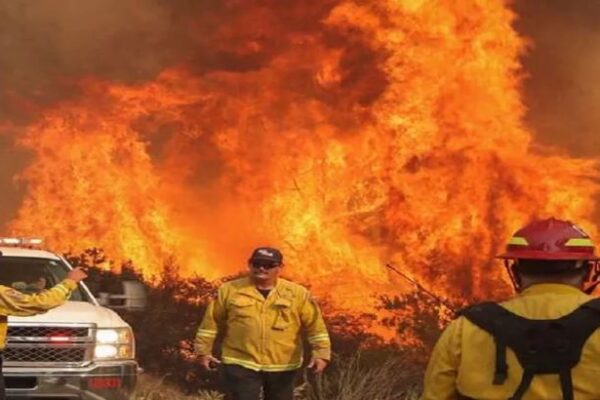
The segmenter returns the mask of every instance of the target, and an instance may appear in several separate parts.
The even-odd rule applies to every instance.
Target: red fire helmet
[[[595,246],[592,240],[581,228],[569,221],[560,220],[553,218],[539,220],[531,223],[516,232],[508,242],[505,253],[498,256],[499,258],[510,259],[566,260],[584,260],[595,261],[600,259],[595,254]]]

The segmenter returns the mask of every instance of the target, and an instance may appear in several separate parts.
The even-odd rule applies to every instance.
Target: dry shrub
[[[416,399],[420,389],[420,381],[423,370],[409,361],[391,353],[379,361],[373,360],[369,361],[364,359],[360,354],[349,358],[342,358],[335,360],[326,373],[319,377],[310,376],[310,372],[305,373],[305,382],[302,389],[304,393],[300,399],[305,400],[403,400]]]
[[[465,305],[447,302],[448,306],[443,304],[438,300],[421,291],[413,291],[403,295],[390,297],[382,296],[380,308],[386,315],[381,322],[385,325],[395,330],[398,344],[402,347],[406,357],[420,363],[425,363],[443,329],[455,316],[455,310],[459,310]]]
[[[420,393],[421,369],[408,360],[403,359],[397,354],[389,353],[383,361],[377,362],[370,354],[366,353],[347,358],[337,358],[322,376],[316,376],[310,372],[304,370],[303,383],[296,387],[294,395],[294,400],[416,400]],[[224,400],[224,395],[218,391],[200,390],[193,394],[186,395],[177,387],[164,382],[164,378],[158,379],[145,375],[139,382],[137,400]]]
[[[138,384],[136,400],[224,400],[225,396],[220,392],[209,390],[199,390],[198,393],[191,395],[184,395],[180,388],[164,383],[166,375],[159,379],[153,377],[147,374],[143,374]]]

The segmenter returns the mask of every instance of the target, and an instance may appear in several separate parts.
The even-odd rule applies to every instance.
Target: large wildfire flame
[[[332,295],[341,306],[364,308],[371,293],[395,289],[400,281],[384,265],[389,262],[449,297],[483,297],[504,278],[492,258],[512,231],[532,217],[553,215],[576,220],[592,233],[596,232],[591,220],[597,188],[595,162],[570,158],[546,149],[535,149],[531,135],[523,126],[524,107],[521,101],[519,59],[525,45],[511,27],[514,15],[503,0],[402,0],[344,1],[324,0],[292,5],[282,2],[227,2],[228,22],[214,27],[213,46],[219,60],[191,60],[163,71],[155,80],[130,86],[89,78],[81,81],[81,97],[48,108],[17,142],[36,156],[21,178],[28,186],[26,198],[10,229],[15,234],[45,236],[53,248],[75,251],[101,246],[114,260],[131,260],[148,275],[159,273],[168,258],[174,257],[184,277],[196,273],[213,279],[242,269],[252,247],[266,243],[281,247],[287,257],[288,275],[312,285],[317,293]]]

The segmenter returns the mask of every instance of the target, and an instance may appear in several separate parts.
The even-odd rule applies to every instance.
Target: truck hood
[[[27,317],[15,317],[11,316],[8,318],[9,324],[12,322],[16,323],[20,322],[67,323],[91,323],[95,324],[100,328],[106,328],[127,327],[128,325],[122,320],[120,316],[113,311],[109,309],[86,302],[73,301],[69,301],[64,304],[43,314]]]

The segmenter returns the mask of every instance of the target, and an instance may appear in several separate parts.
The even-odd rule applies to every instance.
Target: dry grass
[[[420,392],[418,370],[400,360],[391,358],[379,363],[366,363],[358,356],[353,358],[339,360],[321,377],[316,377],[307,371],[303,375],[303,382],[295,389],[295,400],[417,400]],[[224,400],[224,395],[215,391],[206,391],[202,390],[192,395],[184,395],[179,389],[164,382],[164,378],[160,379],[147,375],[143,375],[138,386],[138,400]]]
[[[224,400],[224,395],[215,391],[208,391],[202,390],[193,395],[186,395],[178,388],[176,386],[165,383],[165,377],[159,378],[146,374],[142,374],[138,383],[137,396],[137,400]]]
[[[329,372],[321,377],[311,377],[306,373],[304,395],[299,399],[306,400],[410,400],[417,399],[419,394],[419,371],[398,359],[392,358],[374,364],[366,365],[359,356],[348,359],[343,359],[334,364]]]

